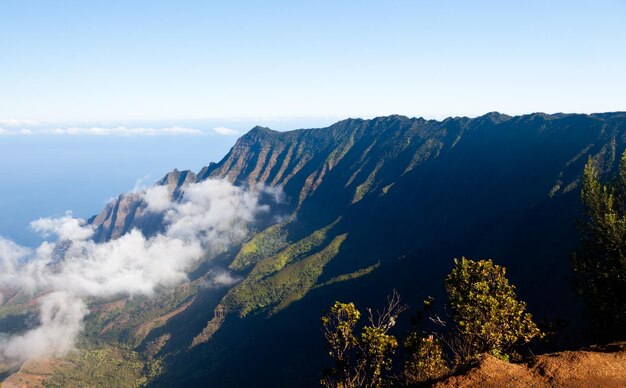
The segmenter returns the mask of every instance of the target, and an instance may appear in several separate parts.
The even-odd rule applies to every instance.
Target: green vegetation
[[[417,149],[405,171],[406,173],[412,170],[417,166],[424,161],[428,159],[434,154],[435,156],[439,154],[444,145],[441,141],[434,139],[426,139]]]
[[[243,244],[239,252],[233,261],[228,267],[232,270],[243,270],[255,264],[262,259],[273,255],[288,245],[286,239],[286,234],[282,229],[282,225],[278,224],[269,227],[261,232],[254,235],[252,239]]]
[[[607,339],[626,339],[626,153],[623,153],[618,172],[608,184],[600,181],[598,171],[591,159],[587,162],[584,172],[581,197],[585,210],[586,219],[581,223],[582,243],[573,257],[573,262],[575,273],[576,287],[586,300],[588,313],[594,323],[598,335]]]
[[[316,231],[303,239],[295,243],[288,246],[283,250],[272,256],[259,261],[249,274],[248,279],[255,281],[263,278],[282,270],[288,264],[301,259],[309,255],[316,249],[320,248],[327,239],[327,232],[335,225],[337,221],[336,222]]]
[[[316,244],[302,244],[295,248],[289,247],[278,255],[273,257],[267,262],[263,261],[259,263],[251,275],[228,292],[223,301],[228,311],[238,311],[242,317],[254,311],[267,309],[273,307],[275,312],[285,307],[290,303],[301,298],[314,286],[324,267],[338,252],[341,245],[348,235],[344,234],[336,237],[323,249],[283,268],[276,264],[291,262],[294,252],[300,255],[316,246],[319,236],[315,237]],[[254,271],[262,264],[262,269],[256,272]],[[261,273],[270,275],[265,277],[260,276]],[[267,271],[268,267],[276,271]]]
[[[416,384],[439,378],[448,374],[449,372],[448,364],[445,360],[441,341],[433,335],[423,336],[414,331],[409,334],[404,343],[407,354],[404,366],[403,377],[406,383],[410,385]]]
[[[392,183],[382,188],[382,194],[385,195],[386,195],[391,188],[392,188],[395,183],[396,182],[392,182]]]
[[[0,305],[0,319],[11,316],[34,311],[35,309],[32,305],[32,295],[30,295],[26,292],[18,291],[16,294],[4,301],[4,303]]]
[[[136,347],[151,330],[166,323],[157,319],[168,314],[185,304],[195,295],[202,280],[191,283],[187,283],[175,288],[167,290],[160,290],[157,297],[139,296],[121,299],[113,303],[102,304],[95,300],[90,303],[93,312],[87,316],[85,323],[85,333],[89,336],[124,341]]]
[[[322,316],[322,325],[328,354],[333,361],[333,367],[324,370],[322,384],[333,387],[379,386],[403,384],[412,386],[443,377],[484,353],[489,353],[502,359],[508,360],[514,346],[528,343],[531,339],[542,335],[529,314],[525,310],[525,303],[517,300],[514,286],[509,284],[503,267],[496,265],[490,260],[475,261],[463,258],[455,261],[455,266],[444,280],[455,325],[452,329],[442,333],[428,333],[412,330],[404,341],[405,353],[404,368],[401,376],[392,376],[393,356],[398,345],[396,338],[387,332],[395,325],[397,317],[407,307],[400,305],[400,297],[395,291],[388,299],[388,306],[375,318],[369,308],[369,325],[362,328],[360,337],[354,334],[361,315],[353,303],[336,302],[329,312]],[[418,314],[418,320],[422,319],[426,310],[432,308],[434,298],[428,298],[424,303],[426,309]],[[430,320],[447,326],[442,319],[434,315]],[[447,346],[449,353],[444,352],[443,344]]]
[[[532,320],[531,314],[525,312],[526,304],[518,300],[515,291],[515,287],[507,281],[505,268],[495,264],[490,260],[473,261],[462,257],[460,261],[455,258],[455,267],[447,277],[445,283],[452,315],[463,340],[463,346],[458,350],[456,355],[463,361],[485,352],[508,359],[508,354],[513,346],[520,343],[527,343],[533,338],[540,335],[540,331]]]
[[[44,386],[57,387],[79,386],[88,387],[130,387],[145,386],[148,382],[148,374],[154,374],[158,372],[158,366],[151,367],[143,363],[136,352],[127,349],[108,347],[94,349],[81,349],[68,354],[61,365],[54,368],[54,373],[44,381]]]
[[[362,328],[360,335],[354,333],[355,328],[362,315],[353,303],[346,303],[336,302],[330,310],[322,316],[323,331],[329,356],[334,360],[334,366],[323,371],[322,384],[329,387],[378,387],[388,380],[392,369],[392,358],[398,346],[398,340],[387,332],[395,325],[397,317],[405,308],[400,302],[399,295],[395,292],[388,298],[388,303],[385,309],[376,316],[368,308],[369,316],[369,325]]]
[[[360,269],[354,272],[337,276],[321,284],[316,285],[314,288],[319,288],[327,286],[333,284],[351,280],[359,278],[368,274],[372,272],[380,266],[380,262],[377,263],[368,267]]]
[[[367,194],[372,190],[372,186],[376,177],[376,175],[385,162],[380,161],[368,176],[365,181],[356,187],[355,192],[352,202],[353,204],[359,201]]]

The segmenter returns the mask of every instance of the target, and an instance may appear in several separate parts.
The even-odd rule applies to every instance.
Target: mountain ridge
[[[276,162],[284,162],[285,158],[290,159],[294,151],[286,148],[280,141],[306,141],[307,136],[312,136],[333,131],[333,138],[337,140],[345,140],[346,133],[341,132],[341,127],[361,127],[376,130],[377,125],[392,122],[416,125],[425,124],[437,126],[443,126],[451,123],[461,128],[488,121],[494,124],[500,124],[512,120],[525,121],[538,119],[551,120],[561,119],[565,117],[601,117],[619,117],[626,114],[622,112],[595,113],[590,115],[557,113],[549,114],[538,112],[520,116],[511,116],[494,111],[474,118],[462,117],[449,117],[441,121],[397,115],[375,117],[371,119],[358,119],[349,118],[338,122],[326,128],[301,129],[283,132],[272,130],[266,127],[256,126],[237,140],[237,142],[220,162],[212,163],[204,167],[190,179],[180,183],[171,191],[176,197],[180,192],[180,187],[192,181],[199,181],[211,178],[224,178],[234,183],[241,184],[263,183],[271,186],[286,182],[283,176],[284,171],[290,168],[301,169],[299,165],[289,165],[274,173],[266,172],[266,176],[255,176],[261,171],[274,167]],[[265,143],[278,147],[278,153],[275,152],[268,156],[269,149],[262,152],[252,149],[252,155],[248,157],[248,152],[256,143]],[[102,213],[91,218],[90,222],[97,228],[104,224],[106,220],[114,215],[107,216]],[[112,236],[118,237],[129,230],[124,228],[118,228],[118,231],[108,233],[107,237],[97,237],[97,241],[105,241]],[[266,162],[265,166],[257,164],[246,171],[236,168],[244,164],[248,165],[259,158]],[[176,168],[155,184],[162,185],[173,174],[177,176],[178,171]],[[135,205],[130,206],[123,203],[123,198],[117,198],[118,207],[136,209]],[[126,220],[127,214],[119,214],[115,217]],[[182,175],[193,173],[187,169]],[[350,135],[359,136],[358,130]],[[124,225],[132,226],[132,220]],[[316,170],[318,176],[325,174]],[[316,179],[310,176],[306,179]],[[460,140],[461,133],[456,141]],[[295,156],[300,156],[296,151]],[[105,209],[104,213],[111,210]],[[410,168],[415,166],[406,166]]]
[[[178,200],[186,185],[218,178],[253,190],[258,184],[281,189],[287,199],[276,208],[290,216],[255,229],[242,246],[237,246],[213,259],[241,280],[231,288],[214,290],[201,287],[207,275],[201,265],[190,281],[166,293],[158,303],[138,300],[115,307],[115,313],[104,312],[88,317],[87,325],[94,333],[103,330],[99,322],[108,322],[107,338],[131,344],[146,355],[163,358],[168,370],[154,383],[166,385],[200,384],[210,381],[218,385],[315,385],[323,361],[318,313],[338,299],[373,307],[394,287],[411,305],[431,294],[438,300],[443,293],[442,281],[454,257],[492,258],[506,267],[521,296],[539,319],[570,321],[569,332],[561,337],[562,346],[575,343],[583,330],[581,305],[569,285],[569,256],[579,238],[573,220],[580,215],[579,186],[583,164],[592,156],[604,173],[613,170],[626,146],[626,113],[570,114],[508,116],[493,112],[476,118],[449,118],[440,121],[394,115],[369,119],[347,119],[324,128],[280,132],[257,126],[241,137],[221,161],[209,164],[197,173],[174,170],[156,183],[166,185],[171,199]],[[132,193],[119,197],[91,220],[98,241],[108,241],[138,227],[148,236],[162,230],[162,218],[145,214],[142,199]],[[152,317],[146,321],[122,318],[141,314]],[[408,319],[398,324],[398,330],[407,329]],[[268,364],[274,358],[281,358],[278,367]],[[157,322],[159,326],[147,329],[146,322]]]

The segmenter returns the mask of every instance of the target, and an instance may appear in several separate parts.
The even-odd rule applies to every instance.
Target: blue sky
[[[63,1],[0,0],[0,119],[22,119],[55,121],[218,118],[365,117],[396,113],[414,116],[476,115],[495,110],[513,114],[540,111],[584,112],[626,110],[626,1],[434,1],[219,1]]]

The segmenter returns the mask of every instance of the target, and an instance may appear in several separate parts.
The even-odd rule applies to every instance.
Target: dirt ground
[[[575,351],[567,351],[541,355],[526,363],[518,364],[507,363],[492,356],[486,355],[482,357],[475,367],[458,376],[453,376],[435,384],[434,387],[594,387],[626,387],[626,343],[621,343]]]

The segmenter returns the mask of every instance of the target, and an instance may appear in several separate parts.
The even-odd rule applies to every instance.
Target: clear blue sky
[[[515,1],[399,1],[391,0],[369,1],[224,1],[0,0],[0,119],[73,120],[173,119],[218,117],[269,117],[372,116],[395,113],[420,116],[475,115],[495,110],[514,114],[534,111],[557,112],[581,112],[626,110],[626,2],[622,0]]]

